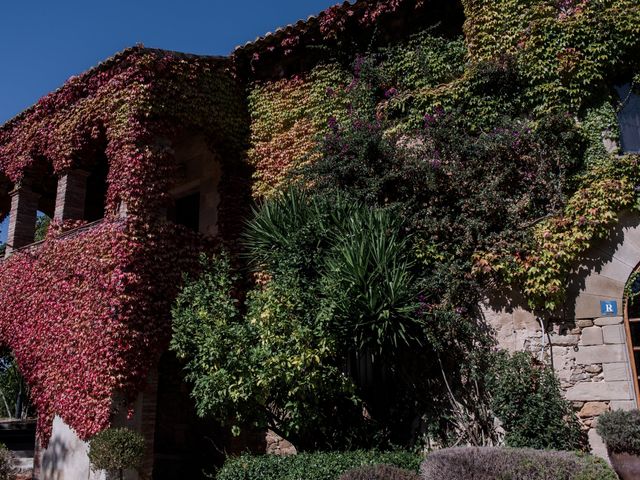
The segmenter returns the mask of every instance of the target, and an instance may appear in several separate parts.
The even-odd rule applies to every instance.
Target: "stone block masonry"
[[[610,410],[636,408],[636,402],[624,327],[622,316],[609,318],[577,319],[574,325],[555,326],[557,330],[566,329],[571,331],[571,336],[579,339],[574,348],[567,348],[562,335],[551,335],[553,361],[567,399],[575,403],[582,426],[587,432],[592,452],[607,459],[606,447],[595,430],[598,415]]]

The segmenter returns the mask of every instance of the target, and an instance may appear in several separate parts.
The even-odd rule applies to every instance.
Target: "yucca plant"
[[[245,234],[245,241],[250,260],[257,269],[263,268],[276,275],[294,271],[318,289],[320,304],[318,319],[347,341],[349,349],[379,350],[417,341],[421,324],[416,315],[418,293],[415,279],[412,273],[413,263],[409,237],[403,235],[401,221],[386,210],[373,208],[339,197],[324,197],[310,196],[300,189],[292,189],[270,200],[256,210]]]
[[[331,313],[331,320],[335,328],[351,339],[360,350],[382,351],[386,346],[395,348],[402,343],[407,345],[420,340],[417,334],[420,330],[421,322],[416,314],[418,293],[415,279],[412,273],[413,264],[408,237],[402,235],[401,223],[384,210],[359,207],[333,236],[333,245],[323,264],[323,288],[326,306]]]
[[[336,219],[331,207],[324,202],[308,196],[303,190],[291,189],[267,201],[259,208],[254,209],[251,221],[247,225],[244,237],[244,243],[247,248],[249,261],[255,268],[272,270],[304,269],[307,273],[315,267],[319,256],[327,249],[331,231],[335,229]]]

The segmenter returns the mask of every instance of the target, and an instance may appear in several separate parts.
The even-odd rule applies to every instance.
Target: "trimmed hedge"
[[[373,465],[371,466],[360,467],[349,471],[340,476],[339,480],[420,480],[419,475],[414,471],[387,465]]]
[[[369,465],[385,464],[417,472],[423,456],[407,452],[400,452],[352,451],[353,452],[332,452],[302,453],[294,456],[282,457],[270,455],[254,456],[246,455],[228,460],[216,476],[217,480],[338,480],[343,473],[356,468]]]
[[[503,448],[454,448],[441,450],[428,455],[421,468],[421,480],[458,480],[462,479],[487,480],[505,479],[512,480],[618,480],[617,476],[603,460],[589,455],[569,452]]]
[[[629,411],[615,411],[607,412],[599,417],[596,429],[599,435],[601,436],[610,452],[615,453],[627,453],[635,455],[640,455],[640,410],[636,410]]]

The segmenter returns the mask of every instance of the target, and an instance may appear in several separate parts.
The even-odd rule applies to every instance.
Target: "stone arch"
[[[523,305],[517,294],[502,292],[502,297],[509,297],[507,304],[488,301],[482,305],[485,321],[493,328],[499,346],[510,351],[527,350],[538,353],[544,350],[551,359],[567,399],[572,402],[589,434],[589,439],[593,452],[606,458],[606,449],[594,428],[596,417],[610,409],[626,409],[637,408],[638,404],[624,316],[625,302],[625,285],[640,263],[640,214],[625,212],[604,240],[595,242],[568,278],[566,303],[560,313],[548,321],[544,335],[539,319]],[[613,311],[606,312],[605,305],[614,305]]]
[[[640,262],[640,215],[627,213],[621,216],[618,223],[607,238],[594,245],[574,273],[568,286],[569,292],[565,314],[574,321],[579,340],[575,348],[573,371],[592,366],[601,366],[602,371],[598,376],[576,383],[567,390],[567,399],[575,401],[608,401],[611,409],[637,407],[637,401],[632,373],[627,334],[624,324],[625,285]]]
[[[568,313],[572,313],[576,320],[601,317],[602,312],[601,302],[613,301],[617,302],[617,316],[622,316],[622,310],[624,303],[624,291],[626,283],[640,262],[640,216],[628,213],[622,215],[617,225],[606,239],[596,243],[587,254],[586,258],[576,270],[570,281],[569,288]]]

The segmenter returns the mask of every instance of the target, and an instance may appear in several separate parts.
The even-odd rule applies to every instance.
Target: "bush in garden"
[[[354,469],[347,472],[340,476],[339,480],[419,480],[419,475],[414,471],[409,470],[382,464],[381,465],[367,466]]]
[[[92,438],[89,443],[90,447],[88,455],[93,468],[97,470],[104,470],[108,472],[118,473],[121,480],[125,469],[138,469],[142,464],[144,452],[144,438],[139,433],[127,428],[111,428],[99,433]]]
[[[605,442],[609,451],[613,453],[626,453],[640,455],[640,410],[636,410],[629,411],[615,411],[607,412],[599,417],[596,429]]]
[[[10,451],[9,451],[4,444],[0,444],[0,480],[13,480],[15,477],[15,472],[13,466],[13,462],[14,458]]]
[[[217,480],[338,480],[343,473],[360,467],[383,464],[417,472],[423,457],[417,454],[403,451],[389,452],[365,451],[360,450],[347,452],[328,452],[306,453],[285,457],[269,455],[256,456],[246,455],[228,460],[216,476]]]
[[[510,447],[525,447],[541,449],[573,450],[583,447],[583,438],[580,427],[569,403],[563,397],[558,380],[553,369],[538,362],[529,353],[519,352],[511,356],[505,352],[499,352],[496,356],[487,380],[488,390],[491,394],[491,409],[500,420],[506,433],[505,444]]]
[[[491,447],[486,448],[468,447],[466,448],[454,448],[437,451],[429,455],[422,465],[420,471],[422,480],[459,480],[463,479],[488,480],[504,479],[513,480],[616,480],[617,476],[603,460],[592,456],[568,452],[525,449],[497,448]]]
[[[425,326],[419,307],[419,288],[412,272],[414,265],[410,241],[401,229],[401,221],[387,212],[337,198],[332,201],[307,195],[304,191],[292,190],[265,203],[248,223],[245,239],[251,263],[261,280],[242,298],[234,299],[243,279],[232,267],[230,258],[224,254],[203,259],[202,275],[188,280],[173,309],[173,333],[172,348],[185,363],[188,380],[194,384],[193,395],[199,415],[213,417],[224,423],[233,418],[235,430],[251,422],[271,429],[303,450],[387,447],[386,437],[378,441],[389,429],[376,427],[381,436],[372,431],[372,423],[385,421],[372,404],[376,398],[367,404],[368,418],[362,416],[364,396],[355,374],[345,375],[345,359],[375,355],[375,367],[381,369],[383,355],[389,358],[398,350],[413,348],[423,351]],[[396,416],[387,425],[399,425]]]

